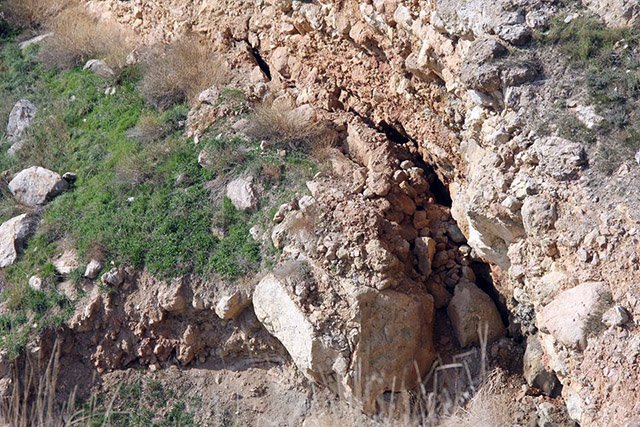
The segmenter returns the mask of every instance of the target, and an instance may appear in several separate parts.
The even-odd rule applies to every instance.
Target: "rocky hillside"
[[[399,1],[139,1],[93,0],[50,2],[5,0],[0,63],[1,120],[6,123],[0,160],[3,176],[0,227],[2,390],[8,421],[49,425],[69,411],[69,395],[81,407],[78,424],[88,416],[116,425],[396,425],[636,425],[640,420],[638,378],[640,291],[638,190],[640,155],[640,39],[637,4],[631,1],[475,0]],[[39,418],[18,408],[36,408]]]

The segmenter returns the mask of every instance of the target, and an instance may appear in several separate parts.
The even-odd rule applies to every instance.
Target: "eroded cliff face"
[[[166,42],[191,31],[203,35],[236,73],[236,83],[256,100],[266,97],[290,100],[333,122],[345,150],[332,160],[339,175],[320,177],[309,185],[311,196],[284,210],[273,234],[287,259],[308,264],[309,290],[286,284],[275,275],[264,280],[255,314],[289,351],[295,362],[310,378],[359,398],[355,367],[362,364],[360,343],[368,331],[390,324],[385,346],[404,348],[395,355],[403,360],[418,360],[422,372],[432,363],[431,328],[434,307],[445,307],[461,283],[475,281],[467,267],[476,258],[490,264],[493,280],[511,313],[509,334],[524,336],[531,347],[541,347],[544,366],[558,375],[570,416],[584,425],[637,423],[639,396],[637,358],[640,353],[640,335],[631,320],[639,314],[637,193],[620,196],[606,186],[632,182],[638,171],[621,168],[614,177],[604,177],[592,169],[593,155],[583,143],[555,136],[556,100],[569,98],[578,111],[586,101],[558,53],[529,44],[533,33],[555,16],[557,6],[551,1],[326,1],[322,2],[185,0],[121,2],[108,0],[86,2],[94,11],[134,29],[144,44]],[[273,321],[273,303],[266,297],[277,290],[292,305],[279,309],[304,320],[308,347],[287,346],[286,322]],[[191,112],[190,131],[196,137],[215,115],[215,107],[202,103]],[[437,204],[433,178],[414,162],[433,166],[440,181],[449,187],[451,208]],[[598,2],[584,2],[611,22],[627,24],[635,19],[634,9],[616,14]],[[393,359],[366,367],[381,391],[390,389],[392,380],[386,371]],[[432,272],[421,263],[419,238],[433,238],[437,247],[427,260],[436,263]],[[402,305],[404,317],[375,317],[361,313],[395,310]],[[447,228],[457,224],[464,236],[447,235]],[[408,337],[402,346],[394,341],[398,333]],[[404,379],[408,386],[415,381],[413,372]],[[406,322],[417,325],[403,332]]]

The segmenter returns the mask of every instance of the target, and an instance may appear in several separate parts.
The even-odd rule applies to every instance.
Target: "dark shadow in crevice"
[[[265,75],[270,82],[272,77],[269,65],[262,57],[258,48],[257,47],[253,47],[247,42],[249,50],[257,64],[261,70]]]
[[[489,295],[496,305],[502,320],[505,325],[509,325],[509,311],[502,296],[495,287],[491,275],[490,266],[486,263],[479,261],[473,261],[470,266],[476,275],[476,285],[488,295]]]
[[[381,121],[377,127],[381,132],[385,134],[388,139],[392,142],[396,144],[405,144],[413,141],[410,138],[406,133],[402,127],[395,127],[389,124],[385,121]]]

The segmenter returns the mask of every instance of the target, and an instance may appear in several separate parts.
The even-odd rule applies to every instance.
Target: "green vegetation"
[[[585,70],[587,84],[590,97],[598,112],[605,119],[597,130],[599,139],[598,149],[600,164],[606,172],[611,172],[622,163],[633,158],[634,154],[640,149],[640,127],[637,110],[640,105],[640,61],[637,53],[640,48],[640,30],[635,28],[610,28],[593,16],[580,16],[566,24],[563,15],[554,20],[549,31],[538,37],[539,42],[557,44],[576,69]],[[570,131],[575,127],[564,124],[560,127]],[[572,137],[583,135],[582,131]]]
[[[139,426],[170,427],[185,427],[196,426],[193,408],[199,402],[186,402],[179,399],[175,390],[165,388],[161,382],[156,380],[138,378],[122,384],[112,396],[107,393],[99,396],[93,407],[86,407],[84,411],[91,415],[91,426],[118,425],[134,427]]]
[[[253,225],[266,224],[274,207],[290,199],[316,171],[315,163],[303,151],[291,151],[284,155],[276,149],[260,150],[259,142],[227,137],[218,128],[206,133],[198,145],[183,135],[188,105],[175,104],[160,112],[145,102],[139,92],[141,71],[135,68],[124,69],[116,85],[80,68],[63,71],[48,69],[39,62],[36,46],[21,53],[12,39],[4,39],[0,48],[0,95],[4,101],[0,113],[0,122],[4,127],[11,107],[19,98],[28,98],[39,107],[35,123],[30,129],[23,149],[15,157],[7,156],[7,142],[0,137],[0,170],[9,175],[36,164],[61,173],[69,171],[78,174],[74,188],[47,204],[37,233],[18,262],[3,271],[6,288],[2,296],[13,312],[0,320],[0,345],[16,355],[33,331],[62,323],[72,310],[68,301],[53,289],[60,280],[50,262],[63,240],[77,248],[82,266],[68,279],[79,285],[84,266],[96,252],[107,262],[147,269],[158,277],[167,278],[188,274],[213,275],[225,280],[236,280],[271,263],[274,248],[261,248],[248,232]],[[258,211],[253,213],[238,212],[224,196],[226,182],[243,173],[251,173],[266,191]],[[4,183],[0,189],[0,220],[4,221],[25,209],[15,204]],[[220,100],[238,113],[246,112],[246,100],[236,89],[221,90]],[[33,274],[42,277],[48,291],[32,291],[26,283]],[[200,150],[208,150],[214,160],[207,168],[197,164]]]

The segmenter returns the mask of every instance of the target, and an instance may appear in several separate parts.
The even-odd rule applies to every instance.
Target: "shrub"
[[[326,131],[320,123],[305,110],[294,108],[293,102],[276,100],[263,103],[256,107],[254,116],[251,120],[252,124],[248,131],[249,136],[259,140],[263,140],[278,145],[285,146],[292,149],[305,148],[311,148],[321,140]]]
[[[73,4],[77,0],[6,0],[0,7],[0,11],[8,23],[13,27],[33,29],[40,27],[59,12]]]
[[[193,36],[186,36],[164,47],[156,47],[146,54],[143,63],[143,76],[140,88],[142,95],[148,103],[162,110],[174,104],[195,100],[202,91],[214,85],[222,85],[229,81],[229,71],[222,61],[205,46],[203,41]]]
[[[40,57],[44,64],[52,68],[69,69],[82,64],[90,59],[104,59],[112,68],[121,69],[126,63],[126,59],[131,50],[131,45],[127,36],[121,28],[115,24],[106,23],[91,15],[81,5],[65,9],[46,24],[47,28],[55,34],[48,40],[45,46],[41,49]]]

